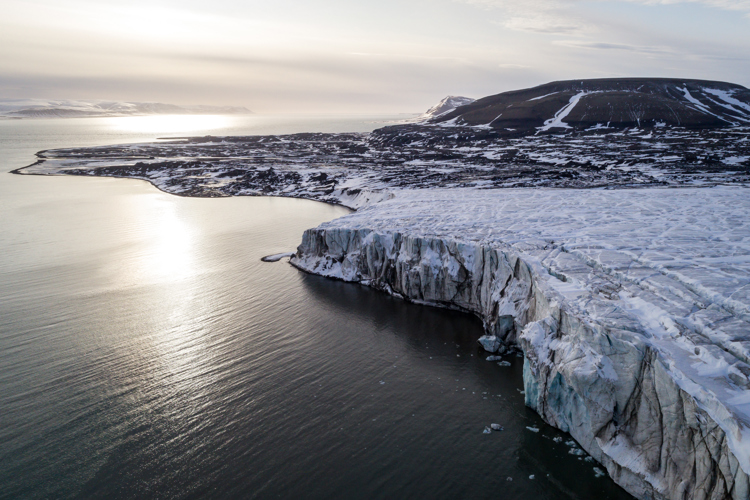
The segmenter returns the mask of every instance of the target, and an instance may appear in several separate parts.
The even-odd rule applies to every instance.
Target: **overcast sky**
[[[382,0],[366,2],[334,0],[195,1],[151,0],[147,2],[108,0],[0,0],[0,98],[24,97],[158,101],[179,104],[214,104],[243,105],[257,112],[421,112],[446,95],[482,96],[564,79],[628,76],[662,76],[722,80],[750,86],[750,0],[639,0],[617,1],[553,0]]]

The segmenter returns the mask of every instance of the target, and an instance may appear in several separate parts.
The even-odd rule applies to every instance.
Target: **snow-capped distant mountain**
[[[460,96],[447,96],[438,103],[425,112],[420,118],[422,120],[434,119],[454,110],[459,107],[475,102],[476,100],[472,98]]]
[[[0,116],[9,117],[92,117],[185,114],[248,114],[252,112],[243,107],[231,106],[181,106],[170,104],[151,102],[128,102],[97,100],[59,100],[37,99],[0,99]]]
[[[565,129],[581,130],[595,128],[645,128],[668,126],[696,129],[750,126],[750,90],[740,85],[715,81],[657,78],[622,78],[610,79],[577,80],[554,82],[528,89],[507,92],[483,98],[458,109],[430,118],[431,123],[446,125],[482,126],[501,131],[520,133],[552,131],[559,132]]]

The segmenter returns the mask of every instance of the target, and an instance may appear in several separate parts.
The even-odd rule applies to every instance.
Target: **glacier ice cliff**
[[[608,472],[615,481],[638,498],[747,499],[750,494],[750,248],[750,198],[744,188],[718,187],[709,189],[560,190],[503,190],[449,189],[393,191],[391,199],[367,205],[355,213],[306,231],[291,263],[305,271],[370,286],[414,302],[463,310],[482,318],[491,351],[493,340],[516,344],[524,351],[525,402],[550,424],[571,434]]]

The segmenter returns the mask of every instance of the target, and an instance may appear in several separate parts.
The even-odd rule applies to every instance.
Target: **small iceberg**
[[[266,256],[261,258],[261,261],[266,262],[276,262],[286,257],[290,257],[295,254],[293,253],[295,252],[284,252],[286,253],[282,253]]]
[[[490,426],[492,430],[497,431],[503,431],[504,429],[501,425],[496,423],[492,423]]]
[[[540,430],[541,429],[531,426],[527,426],[526,429],[533,432],[538,433]]]
[[[490,428],[490,427],[485,426],[483,432],[483,434],[489,434],[493,431]]]
[[[501,355],[506,349],[504,343],[494,335],[483,335],[478,340],[479,344],[487,351],[492,353],[499,352]]]

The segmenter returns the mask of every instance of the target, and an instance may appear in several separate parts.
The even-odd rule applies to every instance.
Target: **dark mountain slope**
[[[512,132],[550,131],[557,132],[568,128],[580,130],[595,127],[610,127],[619,128],[634,127],[675,126],[696,129],[750,125],[750,90],[740,85],[713,81],[655,78],[621,78],[609,79],[577,80],[554,82],[528,89],[507,92],[483,98],[433,119],[429,123],[477,126],[488,126],[497,130],[513,129]]]

